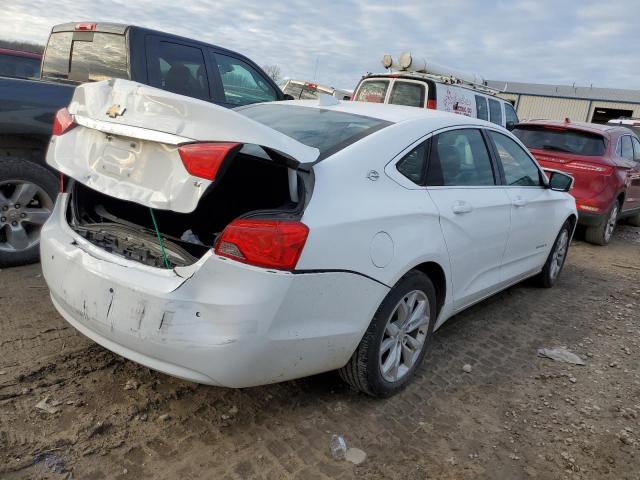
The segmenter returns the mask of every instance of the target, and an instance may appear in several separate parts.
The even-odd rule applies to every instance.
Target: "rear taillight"
[[[611,174],[613,172],[613,168],[609,166],[598,165],[586,162],[576,161],[566,163],[566,167],[577,170],[585,171],[607,175]]]
[[[76,126],[73,116],[69,112],[67,108],[62,108],[56,112],[54,119],[52,131],[52,136],[60,136],[72,129]]]
[[[192,144],[186,144],[179,147],[178,151],[184,166],[191,175],[209,180],[214,180],[218,171],[224,160],[229,154],[239,148],[242,144],[234,143],[196,143]]]
[[[96,23],[86,22],[83,22],[75,24],[75,30],[78,31],[95,31],[96,27]]]
[[[302,222],[259,219],[239,219],[234,221],[226,227],[217,241],[214,250],[218,255],[256,266],[284,270],[293,270],[295,267],[304,247],[309,231],[308,227]]]
[[[430,99],[428,100],[427,101],[426,108],[428,109],[432,109],[436,110],[437,108],[437,101],[434,99]]]

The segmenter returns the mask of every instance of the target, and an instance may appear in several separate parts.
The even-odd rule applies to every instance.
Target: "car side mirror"
[[[285,93],[283,97],[283,100],[295,100],[295,99],[292,95],[288,94]]]
[[[549,188],[555,191],[569,192],[573,185],[574,181],[573,177],[565,173],[555,170],[546,170],[549,174],[548,178],[549,178],[548,184]]]
[[[515,127],[516,123],[513,121],[507,121],[506,124],[506,129],[510,131],[512,131]]]

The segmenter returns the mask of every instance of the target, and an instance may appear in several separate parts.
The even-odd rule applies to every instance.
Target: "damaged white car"
[[[432,332],[453,314],[522,279],[536,275],[541,284],[551,287],[563,266],[576,218],[570,177],[555,172],[549,180],[514,136],[487,122],[429,110],[326,99],[251,105],[235,111],[124,80],[112,80],[78,86],[70,106],[58,112],[46,161],[70,179],[41,235],[42,268],[55,306],[71,325],[104,347],[148,367],[195,382],[230,387],[246,387],[291,379],[336,369],[353,386],[371,395],[388,396],[406,385],[424,357]]]

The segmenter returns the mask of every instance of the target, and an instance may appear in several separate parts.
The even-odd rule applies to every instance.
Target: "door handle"
[[[462,201],[458,201],[452,205],[452,209],[453,213],[458,214],[462,214],[471,212],[474,208],[467,202]]]
[[[521,197],[517,197],[512,201],[513,206],[518,207],[522,207],[526,206],[528,202],[523,198]]]

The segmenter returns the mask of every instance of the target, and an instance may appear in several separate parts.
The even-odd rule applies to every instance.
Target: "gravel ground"
[[[0,271],[0,479],[34,478],[119,479],[227,478],[518,479],[640,479],[640,229],[622,226],[609,247],[597,247],[574,240],[564,272],[555,288],[546,290],[522,283],[458,315],[437,332],[432,348],[413,383],[405,392],[387,400],[374,400],[346,388],[333,373],[260,388],[234,390],[195,385],[154,372],[123,359],[92,343],[65,323],[51,305],[38,265]],[[367,457],[360,465],[332,458],[329,447],[333,433],[343,435],[347,446],[362,450]],[[537,348],[564,346],[587,361],[583,367],[539,357]]]

